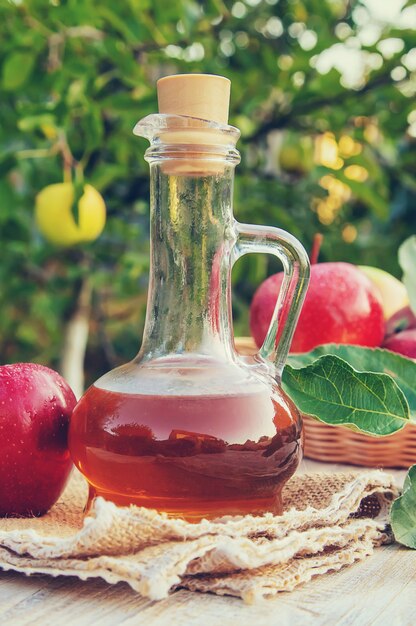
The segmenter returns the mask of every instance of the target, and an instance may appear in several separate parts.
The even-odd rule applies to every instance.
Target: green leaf
[[[356,371],[365,372],[383,373],[389,375],[397,384],[406,397],[412,419],[416,422],[416,362],[410,359],[389,350],[342,344],[325,344],[308,353],[289,355],[288,363],[295,368],[300,368],[312,363],[321,356],[331,354],[339,357],[351,365]]]
[[[413,312],[416,313],[416,235],[413,235],[403,242],[399,249],[398,256],[400,265],[403,271],[403,282],[405,285],[408,292],[411,307]]]
[[[5,90],[9,91],[13,91],[22,86],[31,74],[34,64],[35,58],[32,52],[26,52],[18,51],[9,55],[4,62],[2,76],[2,85]]]
[[[396,541],[411,548],[416,549],[416,465],[413,465],[408,471],[404,483],[402,495],[394,501],[391,510],[391,525]]]
[[[296,370],[291,364],[286,366],[283,373],[283,388],[302,412],[330,425],[344,425],[355,431],[377,436],[389,435],[403,428],[409,417],[409,409],[405,396],[394,380],[387,374],[357,371],[341,358],[333,355],[323,355],[311,364]]]
[[[41,113],[43,114],[29,116],[19,119],[17,124],[19,129],[24,132],[30,132],[38,129],[45,125],[54,127],[56,125],[56,121],[55,116],[49,113]]]

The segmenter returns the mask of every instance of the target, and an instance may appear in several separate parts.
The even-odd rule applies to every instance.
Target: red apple
[[[405,306],[394,314],[394,315],[390,317],[386,323],[386,337],[405,330],[416,329],[416,317],[409,306]]]
[[[43,514],[54,504],[62,492],[70,472],[72,465],[67,445],[67,434],[70,415],[76,403],[74,394],[61,376],[54,371],[41,365],[29,363],[17,363],[0,367],[0,516],[22,516]]]
[[[291,352],[306,352],[321,344],[330,343],[352,344],[367,346],[379,346],[383,340],[385,328],[383,310],[380,296],[370,280],[354,265],[342,262],[331,262],[311,265],[311,278],[309,287],[292,343]],[[283,273],[278,273],[265,280],[256,291],[250,309],[250,326],[252,335],[259,347],[263,343],[283,279]]]
[[[404,330],[388,337],[383,344],[383,348],[390,350],[410,358],[416,358],[416,328]]]

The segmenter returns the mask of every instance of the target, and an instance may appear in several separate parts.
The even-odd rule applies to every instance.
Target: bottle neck
[[[143,361],[173,354],[191,353],[229,359],[233,351],[231,303],[231,253],[235,240],[232,200],[234,165],[226,163],[206,174],[176,173],[175,167],[170,167],[168,161],[152,161],[151,166],[151,257],[149,289],[145,327],[140,357]]]

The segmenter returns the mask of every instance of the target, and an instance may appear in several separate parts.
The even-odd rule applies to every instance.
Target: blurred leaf
[[[14,155],[12,154],[4,154],[3,158],[2,159],[0,155],[0,177],[2,177],[6,175],[16,164],[16,159]]]
[[[134,44],[139,43],[137,35],[132,27],[132,22],[121,17],[114,9],[107,6],[101,5],[97,10],[99,15],[107,21],[123,38],[126,42],[130,44]]]
[[[416,234],[407,239],[399,248],[399,262],[403,272],[403,276],[402,280],[405,285],[408,292],[411,307],[413,312],[416,313]]]
[[[122,179],[126,172],[124,167],[120,165],[103,163],[95,168],[90,178],[90,182],[97,190],[101,192],[107,188],[110,185],[118,180]]]
[[[3,65],[2,74],[2,86],[7,91],[12,91],[24,85],[28,79],[34,67],[35,59],[33,53],[26,51],[17,51],[8,55]]]
[[[355,181],[348,178],[341,172],[337,174],[337,178],[345,183],[349,187],[356,198],[372,209],[376,217],[382,220],[386,220],[389,217],[390,209],[388,201],[380,196],[377,190],[372,187],[371,183]]]

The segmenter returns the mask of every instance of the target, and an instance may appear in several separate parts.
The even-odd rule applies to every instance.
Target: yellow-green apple
[[[384,315],[385,319],[388,319],[398,311],[409,304],[408,294],[406,288],[402,282],[389,273],[379,268],[368,266],[359,266],[359,269],[364,272],[374,285],[379,289],[382,300]]]
[[[0,366],[0,516],[22,516],[43,514],[53,505],[62,492],[70,472],[72,465],[67,445],[67,436],[70,415],[76,403],[75,396],[66,382],[58,373],[42,365],[30,363],[18,363]]]

